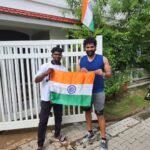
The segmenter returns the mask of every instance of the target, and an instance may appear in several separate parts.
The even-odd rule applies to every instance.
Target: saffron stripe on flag
[[[83,0],[82,5],[82,23],[85,17],[86,12],[88,5],[88,0]]]
[[[88,73],[82,72],[66,72],[55,70],[54,70],[51,75],[50,78],[51,81],[57,82],[65,84],[93,84],[95,75],[94,72],[86,72]]]

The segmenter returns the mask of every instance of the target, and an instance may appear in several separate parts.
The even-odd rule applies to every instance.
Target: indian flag
[[[94,25],[93,18],[92,5],[91,0],[83,0],[82,5],[82,20],[81,20],[83,24],[87,26],[90,30],[94,32]]]
[[[84,106],[90,106],[91,104],[92,93],[93,85],[94,80],[95,76],[94,72],[87,72],[89,73],[81,72],[66,72],[55,70],[54,71],[51,75],[50,80],[50,100],[53,102],[51,103],[67,105]]]

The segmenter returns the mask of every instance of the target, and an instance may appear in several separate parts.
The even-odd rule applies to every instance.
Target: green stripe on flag
[[[60,94],[53,92],[51,92],[50,97],[50,101],[51,99],[52,103],[59,104],[68,105],[83,106],[90,106],[91,104],[91,96],[83,95],[74,95]]]
[[[89,29],[94,32],[95,28],[94,30],[94,21],[92,20],[89,26]]]

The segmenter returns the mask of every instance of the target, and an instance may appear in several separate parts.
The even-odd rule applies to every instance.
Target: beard
[[[89,57],[93,57],[95,55],[95,51],[86,51],[86,53]]]

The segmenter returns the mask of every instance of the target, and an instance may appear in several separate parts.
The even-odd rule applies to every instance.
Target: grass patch
[[[150,107],[150,101],[143,100],[146,94],[144,89],[135,89],[137,90],[127,92],[126,94],[123,94],[116,97],[114,97],[112,101],[106,102],[105,111],[105,115],[107,120],[114,120],[123,118],[136,112],[139,110],[143,109],[144,107],[149,105]]]

